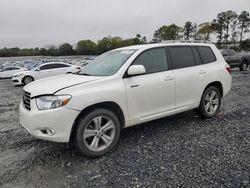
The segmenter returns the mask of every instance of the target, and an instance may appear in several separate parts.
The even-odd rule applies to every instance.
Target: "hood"
[[[24,70],[24,68],[21,69],[23,70],[19,72],[12,75],[15,76],[21,74],[26,74],[32,72],[28,70]]]
[[[38,80],[33,82],[32,82],[24,87],[24,90],[30,93],[31,93],[31,97],[36,97],[34,96],[49,94],[53,94],[61,90],[77,85],[91,82],[97,80],[102,79],[105,77],[88,76],[72,74],[66,74],[64,75],[56,76]]]

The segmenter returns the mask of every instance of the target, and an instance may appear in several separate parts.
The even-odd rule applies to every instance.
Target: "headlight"
[[[70,95],[62,95],[58,96],[43,96],[36,98],[36,104],[38,109],[41,110],[45,110],[57,108],[64,106],[70,101],[71,97]]]

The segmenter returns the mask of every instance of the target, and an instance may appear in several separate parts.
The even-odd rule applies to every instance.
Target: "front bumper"
[[[20,77],[12,77],[12,79],[11,79],[13,84],[16,85],[22,85],[23,83],[22,82],[22,78]]]
[[[39,139],[57,142],[69,142],[72,127],[76,118],[80,112],[75,110],[70,109],[63,107],[55,109],[49,110],[37,110],[35,106],[35,99],[31,100],[31,111],[27,110],[24,106],[22,101],[19,108],[19,115],[20,121],[23,126],[30,134]]]

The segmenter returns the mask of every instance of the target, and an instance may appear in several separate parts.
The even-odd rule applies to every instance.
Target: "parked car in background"
[[[40,79],[58,75],[63,74],[75,73],[79,73],[81,69],[81,67],[80,66],[76,66],[61,62],[52,62],[48,63],[45,63],[39,66],[32,70],[28,71],[21,72],[13,75],[12,80],[13,84],[18,85],[23,84],[25,85],[35,80],[39,80]]]
[[[249,55],[245,54],[240,54],[235,52],[234,50],[230,49],[222,49],[220,50],[223,56],[226,61],[230,66],[230,67],[234,68],[235,67],[239,67],[240,71],[246,71],[250,63],[250,53]]]
[[[225,96],[230,91],[231,83],[230,66],[226,63],[219,50],[212,44],[190,43],[177,43],[165,44],[153,44],[133,46],[116,49],[103,54],[97,57],[93,62],[89,64],[78,74],[63,75],[61,76],[39,80],[24,87],[24,95],[23,100],[20,105],[20,121],[25,128],[34,136],[41,139],[58,142],[68,142],[72,141],[83,154],[91,157],[95,157],[103,155],[112,149],[118,142],[120,135],[121,128],[127,127],[172,115],[192,109],[196,109],[197,114],[204,118],[212,118],[218,113],[221,105],[221,98]]]
[[[10,67],[6,67],[0,70],[0,79],[5,78],[10,78],[14,75],[12,74],[15,74],[19,72],[26,71],[27,69],[19,67],[13,66],[8,66]]]

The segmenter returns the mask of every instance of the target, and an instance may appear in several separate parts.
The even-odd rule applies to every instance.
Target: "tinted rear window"
[[[68,65],[57,63],[53,64],[52,63],[52,68],[61,68],[70,67]]]
[[[172,68],[175,69],[189,67],[194,66],[196,65],[193,54],[191,47],[187,46],[177,46],[173,47],[169,47],[169,51],[171,59]]]
[[[216,60],[216,58],[213,52],[210,47],[197,47],[197,49],[199,53],[202,60],[202,63],[205,64],[209,63],[217,61]]]
[[[44,65],[40,67],[40,70],[43,70],[50,69],[54,66],[51,64],[46,64],[48,65]]]

